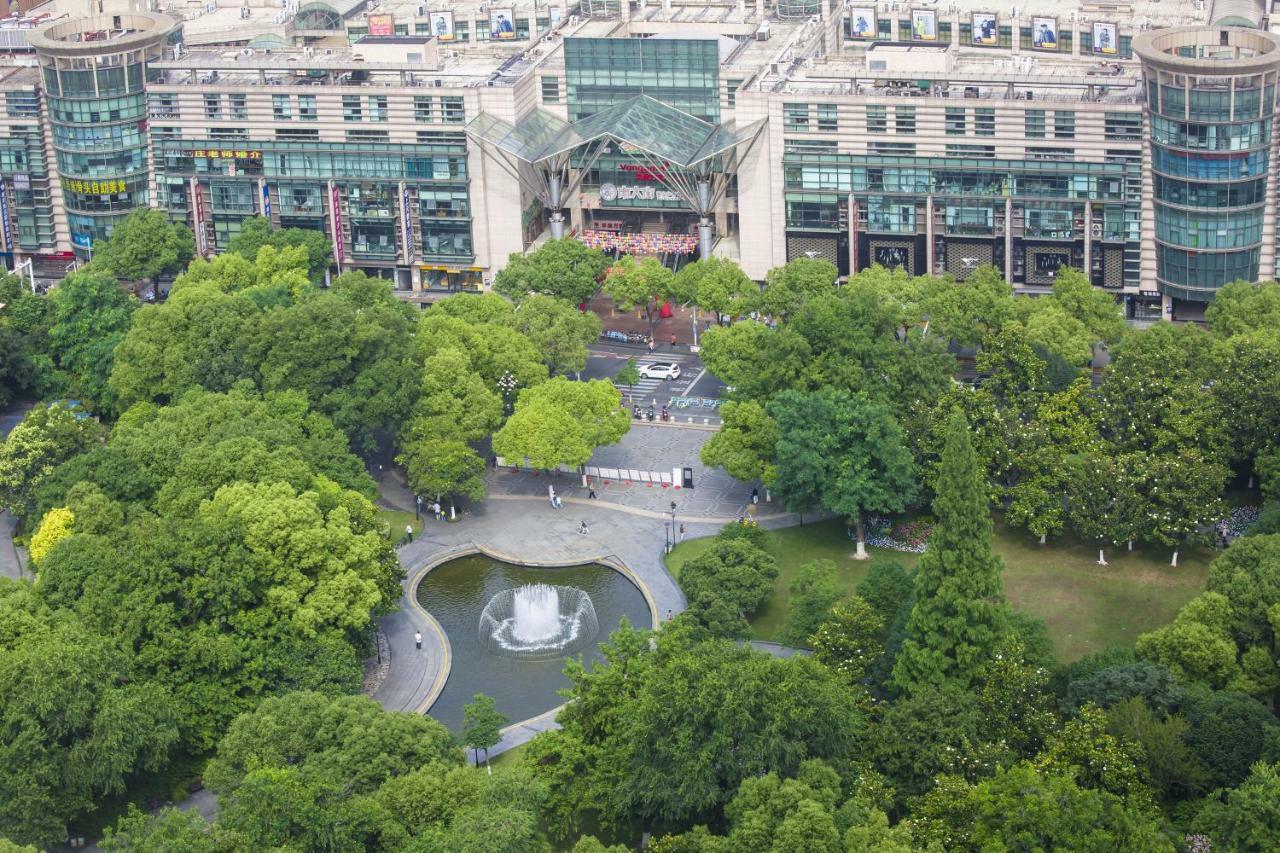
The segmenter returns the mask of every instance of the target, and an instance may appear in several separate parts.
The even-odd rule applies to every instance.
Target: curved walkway
[[[492,497],[476,506],[457,522],[425,521],[420,538],[398,550],[406,575],[401,610],[382,619],[382,629],[389,641],[391,660],[388,676],[373,697],[389,710],[426,713],[445,685],[450,661],[448,641],[439,625],[410,594],[425,573],[447,559],[476,551],[529,564],[561,565],[600,562],[623,566],[641,585],[660,621],[685,609],[684,596],[662,561],[666,532],[662,513],[602,501],[566,497],[561,509],[552,509],[545,498],[509,495]],[[508,727],[500,744],[489,751],[492,756],[531,739],[537,732],[555,727],[553,711]],[[683,518],[687,538],[711,535],[734,517]],[[760,518],[765,527],[780,527],[795,523],[798,517],[778,514]],[[415,630],[422,633],[425,647],[419,652],[412,641]],[[578,532],[580,521],[587,520],[590,532],[584,536]]]

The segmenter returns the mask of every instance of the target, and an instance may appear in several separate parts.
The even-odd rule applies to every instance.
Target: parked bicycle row
[[[721,406],[723,401],[716,398],[686,397],[671,397],[669,405],[674,408],[717,408]]]

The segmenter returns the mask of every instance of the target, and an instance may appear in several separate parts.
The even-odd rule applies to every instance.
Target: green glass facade
[[[720,123],[719,42],[713,39],[668,39],[656,38],[566,38],[564,44],[566,87],[570,121],[577,121],[636,95],[644,94],[714,125]]]

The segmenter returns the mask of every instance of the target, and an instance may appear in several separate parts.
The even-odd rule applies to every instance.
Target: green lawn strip
[[[1021,530],[1007,528],[997,517],[994,546],[1005,562],[1004,585],[1013,606],[1046,621],[1060,660],[1068,662],[1111,645],[1131,643],[1139,634],[1169,622],[1180,607],[1203,589],[1213,551],[1200,548],[1184,549],[1176,569],[1169,566],[1170,548],[1137,547],[1131,554],[1122,547],[1108,549],[1109,567],[1097,566],[1095,546],[1066,537],[1052,540],[1045,546]],[[866,572],[867,563],[852,559],[854,547],[841,520],[828,521],[767,532],[767,549],[777,558],[780,570],[770,599],[751,621],[754,637],[774,641],[783,626],[789,605],[789,586],[798,568],[815,559],[828,558],[836,564],[842,588],[850,594]],[[684,562],[704,552],[712,541],[708,537],[681,543],[666,560],[676,579]],[[873,557],[893,560],[913,570],[920,555],[868,548]]]
[[[523,754],[527,749],[529,743],[524,743],[491,758],[490,763],[494,768],[518,764],[522,759]]]
[[[414,518],[414,513],[405,511],[380,508],[375,511],[375,518],[381,523],[384,535],[388,535],[391,541],[398,544],[404,538],[406,525],[412,525],[415,537],[421,533],[422,521]]]

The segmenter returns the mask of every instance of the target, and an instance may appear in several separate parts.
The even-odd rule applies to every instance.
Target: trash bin
[[[686,489],[693,489],[693,469],[690,467],[684,467],[682,470],[682,487]]]

